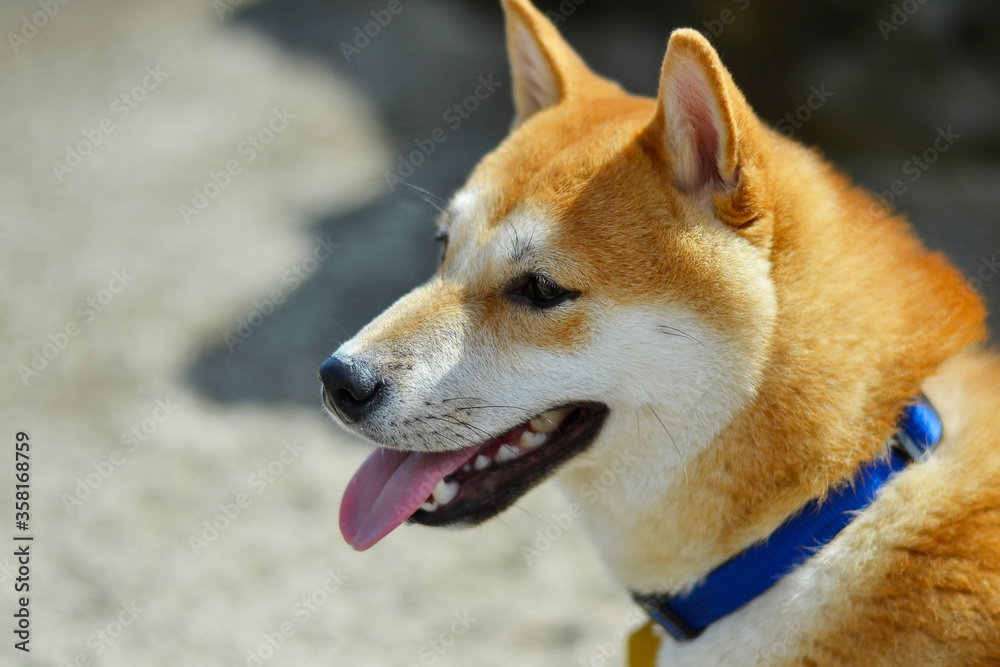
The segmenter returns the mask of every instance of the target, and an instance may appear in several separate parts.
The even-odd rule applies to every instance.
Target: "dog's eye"
[[[446,232],[440,231],[434,236],[435,240],[441,243],[441,248],[440,263],[443,264],[447,250],[448,246],[448,236]]]
[[[510,291],[511,296],[528,301],[535,307],[544,308],[555,306],[567,300],[578,296],[578,292],[566,290],[545,276],[533,274],[522,278],[515,283]]]

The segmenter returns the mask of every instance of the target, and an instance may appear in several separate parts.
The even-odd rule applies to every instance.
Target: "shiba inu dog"
[[[708,41],[692,29],[671,34],[655,100],[632,96],[591,71],[528,0],[503,0],[517,116],[510,136],[481,162],[439,219],[444,262],[429,282],[405,296],[336,351],[320,368],[324,404],[342,424],[379,445],[347,487],[341,510],[341,531],[355,549],[367,549],[405,521],[432,526],[470,526],[497,515],[543,479],[554,475],[569,498],[586,508],[584,519],[604,562],[665,631],[650,634],[659,665],[784,664],[999,664],[1000,652],[1000,363],[978,345],[985,337],[983,305],[947,260],[924,249],[904,222],[809,151],[758,120]],[[584,498],[588,480],[612,468],[620,481]]]

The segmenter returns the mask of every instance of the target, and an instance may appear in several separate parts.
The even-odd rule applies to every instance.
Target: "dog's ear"
[[[582,87],[583,79],[587,77],[595,77],[569,45],[565,42],[554,25],[527,0],[501,0],[506,17],[506,27],[508,52],[513,82],[513,93],[516,111],[515,127],[539,111],[565,100]]]
[[[672,33],[662,67],[656,112],[642,138],[666,166],[676,187],[683,192],[697,194],[710,191],[720,218],[737,227],[742,227],[755,220],[755,176],[760,172],[757,149],[761,131],[756,117],[708,40],[695,30],[679,29]]]

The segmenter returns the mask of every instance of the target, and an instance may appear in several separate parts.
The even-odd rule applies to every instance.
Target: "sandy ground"
[[[469,162],[497,140],[510,113],[498,23],[486,23],[451,2],[414,10],[410,33],[427,36],[427,25],[456,38],[429,51],[406,32],[367,47],[351,67],[334,67],[308,50],[324,33],[293,49],[279,26],[266,34],[253,25],[272,9],[243,6],[220,19],[210,2],[69,2],[27,39],[0,43],[0,266],[4,372],[0,374],[0,416],[8,453],[0,468],[0,494],[11,498],[13,437],[19,429],[31,434],[31,653],[11,647],[14,563],[11,547],[0,550],[4,639],[0,663],[19,665],[353,665],[601,665],[600,649],[629,624],[630,601],[608,577],[576,524],[557,527],[566,504],[551,486],[540,488],[499,520],[463,533],[404,527],[368,553],[355,554],[342,542],[336,525],[340,494],[369,449],[334,426],[320,411],[314,370],[340,341],[425,275],[435,261],[427,206],[410,198],[387,198],[383,171],[396,167],[396,153],[440,124],[448,100],[461,100],[482,74],[504,81],[495,103],[457,130],[415,180],[435,183],[442,195],[458,183]],[[1000,194],[996,169],[978,172],[971,209],[960,216],[975,235],[923,223],[970,273],[1000,245],[995,227],[982,224]],[[909,199],[945,219],[954,213],[954,172],[942,170]],[[0,4],[0,28],[17,33],[38,4],[19,0]],[[350,35],[370,8],[336,8],[337,34]],[[897,158],[857,166],[876,186],[899,169]],[[14,533],[11,503],[0,503],[1,540]],[[459,58],[466,66],[461,77],[426,77]],[[377,86],[367,85],[378,62],[396,64]],[[528,564],[522,548],[542,545],[542,557]],[[429,105],[414,103],[425,86],[436,86]],[[323,26],[324,13],[298,21]]]

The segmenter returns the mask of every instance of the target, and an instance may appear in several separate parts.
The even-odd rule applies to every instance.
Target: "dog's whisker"
[[[488,404],[486,405],[458,406],[451,409],[456,410],[498,409],[518,410],[532,415],[537,414],[536,410],[525,408],[521,406],[504,405],[498,404]],[[484,402],[486,399],[475,397],[452,397],[443,399],[441,403],[447,403],[455,401],[477,401]]]
[[[457,418],[446,415],[444,416],[430,416],[427,418],[442,421],[474,430],[484,436],[487,440],[493,437],[489,433],[484,430],[469,423],[461,421]]]
[[[542,516],[523,507],[520,502],[516,502],[510,507],[516,508],[543,523],[546,523],[546,521]]]
[[[347,338],[340,341],[340,345],[341,344],[352,337],[350,332],[339,322],[335,322],[336,326],[343,330],[343,331],[347,337]]]
[[[660,325],[660,332],[668,335],[686,338],[700,345],[705,346],[702,342],[693,336],[682,330],[675,327],[664,325]]]
[[[513,528],[506,520],[503,516],[497,516],[496,518],[510,531],[513,536],[518,536],[516,531]],[[483,531],[485,524],[480,524],[479,527]],[[513,507],[519,507],[516,503]]]
[[[505,217],[503,221],[513,234],[513,243],[515,247],[519,246],[519,240],[516,228],[514,226],[509,219]]]
[[[442,213],[446,212],[447,201],[442,198],[423,188],[403,180],[401,183],[415,191],[419,197],[421,199],[435,208],[438,212]]]
[[[517,406],[497,405],[484,405],[482,406],[465,406],[453,408],[456,410],[465,410],[488,409],[503,409],[518,410],[530,414],[534,414],[535,411]]]
[[[674,447],[681,463],[685,478],[685,482],[689,481],[685,462],[680,450],[672,436],[662,420],[655,411],[655,410],[650,404],[649,408],[667,435]]]
[[[477,444],[470,440],[464,443],[460,440],[455,438],[461,438],[461,436],[453,433],[449,434],[439,431],[431,431],[432,435],[444,438],[464,449]]]

